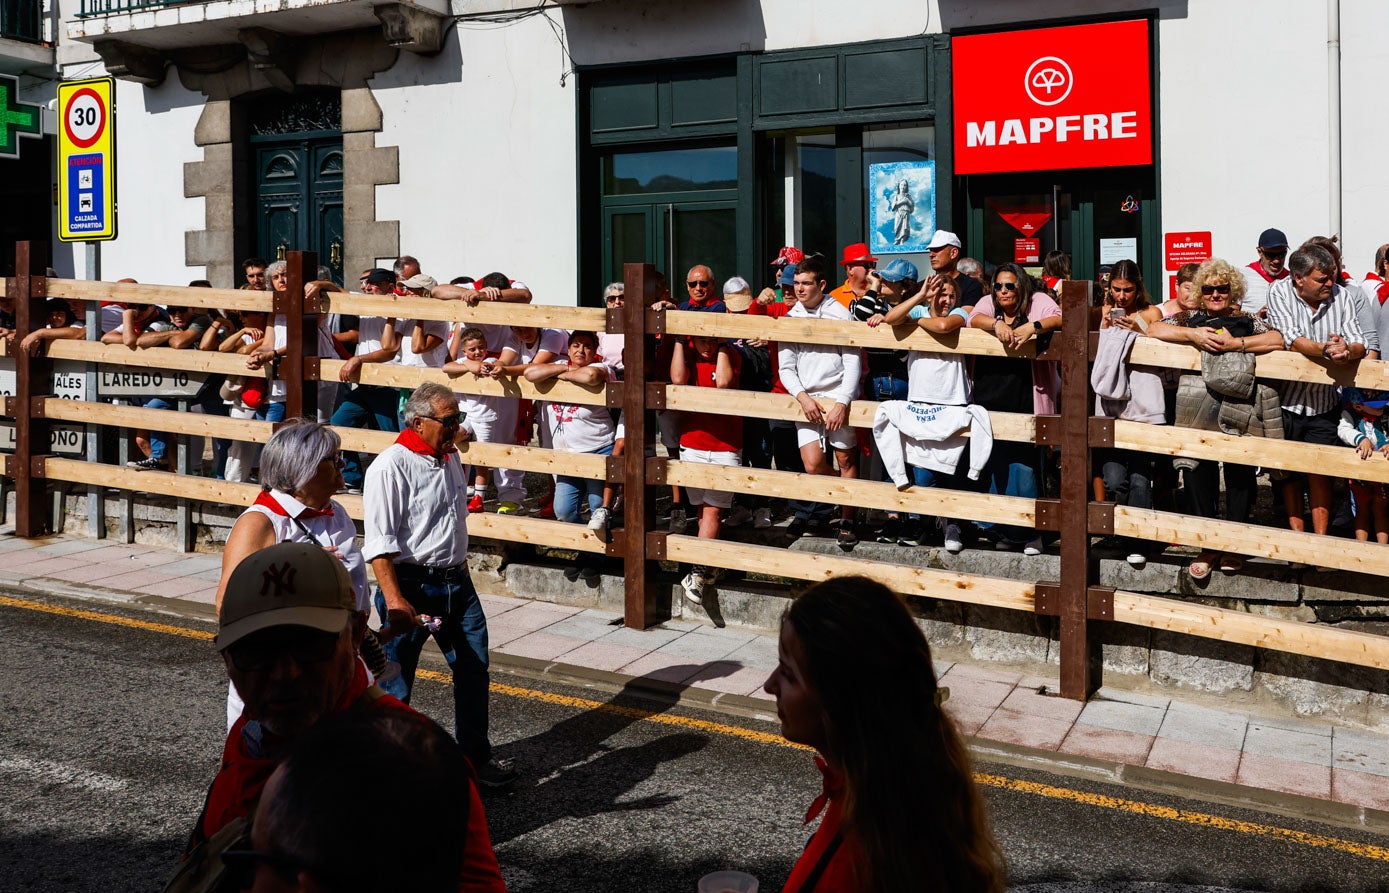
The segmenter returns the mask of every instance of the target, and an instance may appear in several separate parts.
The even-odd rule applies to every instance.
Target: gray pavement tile
[[[1331,738],[1303,731],[1295,731],[1266,723],[1260,719],[1251,721],[1246,734],[1243,750],[1248,753],[1296,761],[1329,768],[1332,764]]]
[[[220,579],[221,565],[221,556],[196,556],[159,566],[159,573],[177,577],[188,576],[193,576],[210,571],[218,573]]]
[[[656,649],[656,653],[669,655],[692,661],[707,662],[722,660],[747,643],[710,635],[706,632],[694,631],[683,635]]]
[[[1377,733],[1340,727],[1336,727],[1333,732],[1332,741],[1333,768],[1348,769],[1373,775],[1389,777],[1389,734]]]
[[[1249,719],[1246,715],[1173,701],[1170,705],[1157,734],[1162,737],[1195,744],[1208,744],[1236,751],[1242,751]]]
[[[0,551],[21,550],[32,549],[36,548],[36,543],[10,535],[0,536]]]
[[[616,645],[640,649],[648,652],[653,651],[685,634],[681,631],[657,628],[637,630],[620,626],[605,634],[599,641],[606,645]]]
[[[1167,709],[1152,706],[1102,700],[1094,700],[1086,704],[1076,723],[1105,729],[1129,732],[1147,736],[1155,736],[1162,724]]]
[[[34,548],[35,552],[49,556],[62,556],[97,549],[109,545],[108,541],[91,539],[63,539]],[[220,564],[220,555],[217,560]]]
[[[1171,697],[1129,691],[1111,687],[1102,686],[1095,694],[1094,699],[1166,709],[1172,701]]]
[[[933,660],[933,667],[938,680],[951,670],[955,664],[953,661]]]
[[[610,617],[601,615],[591,614],[586,611],[575,615],[559,619],[545,627],[544,631],[551,634],[567,636],[585,641],[593,641],[606,637],[617,628]]]
[[[1333,727],[1330,723],[1323,721],[1301,719],[1293,717],[1263,716],[1251,717],[1251,723],[1256,723],[1265,727],[1331,738]]]
[[[738,662],[748,667],[771,670],[775,668],[778,662],[778,646],[775,639],[759,636],[731,653],[727,659],[731,661]]]

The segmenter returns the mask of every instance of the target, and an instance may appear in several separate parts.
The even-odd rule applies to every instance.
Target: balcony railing
[[[81,0],[80,9],[76,17],[82,18],[128,12],[151,8],[163,7],[188,2],[190,0]]]
[[[42,21],[41,0],[0,0],[0,37],[31,42],[42,42]],[[84,6],[88,0],[83,0]]]

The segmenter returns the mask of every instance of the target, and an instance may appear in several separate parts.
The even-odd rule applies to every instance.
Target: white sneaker
[[[608,508],[600,506],[592,511],[587,527],[591,530],[596,531],[601,531],[606,530],[610,521],[611,512]]]
[[[732,528],[740,527],[752,520],[753,514],[747,508],[740,506],[733,506],[728,512],[722,523],[725,526]]]
[[[682,508],[673,508],[671,512],[669,526],[669,532],[675,534],[680,534],[688,527],[688,520],[686,511]]]
[[[1128,555],[1126,560],[1133,568],[1141,568],[1145,566],[1147,560],[1145,555],[1135,552]]]
[[[705,581],[701,568],[694,568],[681,580],[681,586],[687,599],[695,605],[701,605]]]
[[[950,554],[959,554],[963,549],[963,545],[960,527],[954,523],[947,523],[944,534],[944,547]]]
[[[759,508],[753,514],[753,525],[755,529],[765,529],[771,527],[773,523],[770,510],[767,508]]]
[[[1027,542],[1022,553],[1027,556],[1037,556],[1042,554],[1044,548],[1041,537],[1037,537]]]

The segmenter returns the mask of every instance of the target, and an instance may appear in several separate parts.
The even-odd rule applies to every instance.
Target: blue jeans
[[[361,385],[352,390],[344,396],[331,418],[332,426],[395,432],[400,430],[398,423],[398,390],[394,387]],[[364,472],[360,454],[345,450],[343,476],[346,486],[359,489],[363,486]]]
[[[559,475],[556,479],[553,504],[556,517],[559,521],[574,522],[579,521],[579,501],[581,493],[585,493],[590,511],[602,506],[604,481],[571,476]],[[587,454],[608,456],[612,454],[614,444],[609,444],[601,448]]]
[[[168,457],[169,446],[172,439],[168,433],[163,432],[149,431],[149,438],[152,458],[163,461]],[[210,399],[198,400],[189,399],[189,403],[200,406],[205,414],[227,416],[226,407],[217,395],[213,394]],[[143,402],[143,408],[167,410],[176,409],[177,403],[158,397],[148,397]],[[201,466],[201,455],[192,458],[192,465],[195,471]],[[226,442],[214,440],[214,463],[216,459],[216,444]],[[225,449],[223,449],[222,460],[225,464]]]
[[[455,738],[476,767],[484,765],[491,759],[491,747],[488,735],[489,664],[488,655],[488,632],[483,608],[465,565],[457,567],[445,578],[442,573],[408,564],[396,564],[395,569],[401,592],[417,613],[443,618],[441,628],[432,634],[422,626],[383,643],[386,658],[400,663],[401,676],[380,684],[386,692],[408,703],[421,649],[430,636],[434,637],[451,670],[455,708]],[[384,596],[378,586],[375,595],[376,609],[383,619],[388,616]]]
[[[981,488],[994,495],[1004,495],[1035,499],[1039,493],[1039,474],[1037,466],[1037,448],[1031,444],[995,441],[992,453],[981,478]],[[1013,525],[998,525],[1000,539],[1016,542],[1025,542],[1036,536],[1036,532]],[[976,522],[976,526],[983,530],[995,526],[992,522]]]
[[[879,376],[870,379],[870,392],[875,400],[879,401],[898,400],[906,400],[908,393],[908,381],[891,376]]]
[[[283,421],[286,415],[286,406],[285,402],[271,402],[267,399],[255,412],[255,419],[261,421],[278,422]]]

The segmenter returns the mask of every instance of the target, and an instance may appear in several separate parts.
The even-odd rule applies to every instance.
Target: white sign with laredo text
[[[196,396],[212,373],[109,366],[101,366],[98,373],[98,396],[105,397],[155,396],[169,398],[190,398]]]

